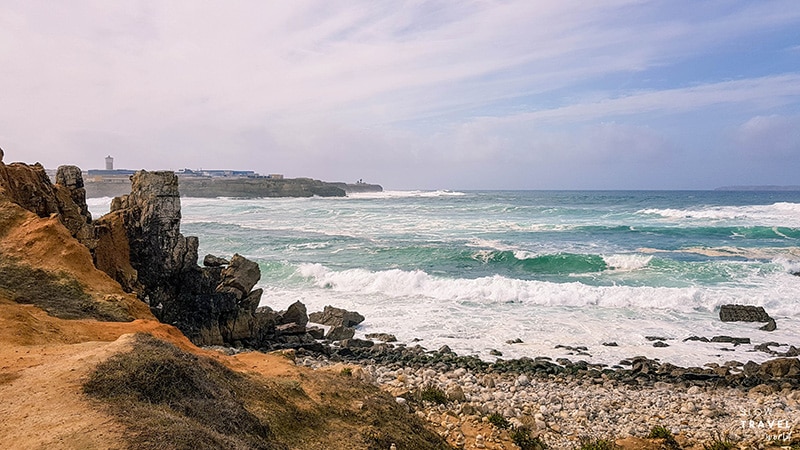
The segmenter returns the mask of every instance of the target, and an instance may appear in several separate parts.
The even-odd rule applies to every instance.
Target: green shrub
[[[352,376],[352,369],[348,367],[344,367],[341,371],[341,375],[346,376]]]
[[[659,425],[653,427],[649,433],[648,438],[653,439],[664,439],[664,443],[667,448],[674,449],[679,449],[680,447],[669,429],[663,426]]]
[[[585,438],[581,440],[580,447],[577,448],[580,450],[615,450],[619,449],[619,445],[618,447],[613,440],[607,439],[593,439]]]
[[[673,438],[671,431],[667,428],[663,426],[659,425],[653,427],[650,431],[648,438],[653,439],[669,439]]]
[[[522,450],[546,450],[547,446],[540,438],[531,436],[530,430],[525,427],[514,427],[510,434],[512,441]]]
[[[448,401],[445,392],[441,389],[434,386],[427,386],[422,388],[419,394],[420,400],[429,402],[437,404],[446,404]]]
[[[507,429],[511,427],[510,422],[501,415],[497,413],[492,413],[488,418],[489,423],[490,423],[496,427],[502,429]]]

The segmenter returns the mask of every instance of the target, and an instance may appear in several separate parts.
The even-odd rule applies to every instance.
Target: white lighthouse
[[[105,159],[105,169],[109,171],[114,170],[113,165],[114,158],[109,155]]]

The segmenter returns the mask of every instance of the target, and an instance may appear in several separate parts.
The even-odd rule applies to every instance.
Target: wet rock
[[[721,305],[719,315],[721,321],[726,322],[744,321],[745,322],[768,322],[773,319],[765,312],[764,307],[747,305]]]
[[[353,338],[355,333],[355,329],[350,327],[340,326],[333,326],[328,332],[324,338],[331,341],[339,341]]]
[[[454,353],[449,346],[445,345],[443,345],[438,349],[438,353],[441,354],[452,354]]]
[[[602,343],[603,346],[616,347],[619,345],[617,343],[612,341],[613,342],[606,342]]]
[[[510,345],[523,343],[523,341],[519,338],[514,338],[516,339],[506,341],[506,343]]]
[[[759,330],[766,331],[770,331],[768,332],[775,331],[777,328],[776,323],[774,319],[770,318],[770,319],[767,323],[767,324],[759,328]]]
[[[395,342],[398,340],[397,339],[394,335],[385,333],[372,333],[364,335],[368,339],[373,339],[378,340],[384,342]]]
[[[709,342],[722,343],[732,343],[736,346],[743,344],[750,344],[751,342],[750,338],[744,338],[725,336],[714,336]]]
[[[655,336],[645,336],[645,339],[649,341],[664,341],[668,340],[668,338]]]
[[[503,356],[503,353],[498,350],[494,349],[491,349],[489,353],[490,355],[495,356]]]
[[[332,326],[354,327],[365,320],[364,316],[356,312],[353,312],[327,305],[322,312],[314,312],[309,315],[309,320],[314,323]]]
[[[657,341],[653,343],[653,347],[661,348],[668,347],[670,345],[662,341]]]
[[[215,256],[216,255],[208,254],[203,258],[203,265],[206,267],[219,267],[226,266],[231,263],[227,259]]]
[[[683,342],[692,341],[698,341],[707,343],[711,341],[707,338],[705,337],[691,336],[683,340]]]
[[[288,307],[286,311],[281,314],[281,323],[295,323],[304,327],[306,326],[309,320],[306,311],[307,311],[305,306],[301,301],[296,301]]]

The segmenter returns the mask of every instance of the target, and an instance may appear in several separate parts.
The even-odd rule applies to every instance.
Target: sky
[[[105,155],[114,156],[116,169],[235,169],[336,181],[381,183],[387,189],[704,189],[730,185],[800,185],[800,3],[796,0],[605,0],[601,1],[537,0],[374,0],[210,1],[0,0],[0,146],[5,152],[4,161],[40,162],[49,168],[71,163],[85,169],[103,168]]]

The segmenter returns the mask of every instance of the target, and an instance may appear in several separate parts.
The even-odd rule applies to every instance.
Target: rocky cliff
[[[181,186],[180,191],[182,196],[207,198],[220,197],[255,198],[296,197],[341,197],[350,193],[373,192],[382,192],[381,185],[361,183],[355,184],[325,182],[308,178],[284,179],[252,178],[194,178],[188,177],[179,179]],[[130,182],[125,178],[109,178],[100,180],[90,180],[86,182],[87,196],[95,198],[102,197],[114,197],[124,195],[130,192]]]
[[[0,149],[0,190],[10,201],[43,218],[55,215],[74,237],[89,248],[93,247],[93,233],[91,225],[92,219],[86,204],[86,198],[80,169],[74,166],[59,166],[56,185],[52,184],[42,165],[38,163],[31,165],[16,162],[6,165],[2,162],[3,153]]]
[[[152,312],[163,322],[176,325],[197,345],[247,344],[256,333],[254,316],[262,291],[252,289],[260,277],[259,265],[236,254],[226,267],[200,267],[197,263],[198,240],[194,237],[186,237],[180,231],[181,209],[177,175],[172,172],[154,172],[140,171],[131,177],[132,185],[130,194],[114,199],[109,214],[96,221],[98,244],[95,254],[97,266],[119,281],[124,288],[135,293],[150,306]]]

